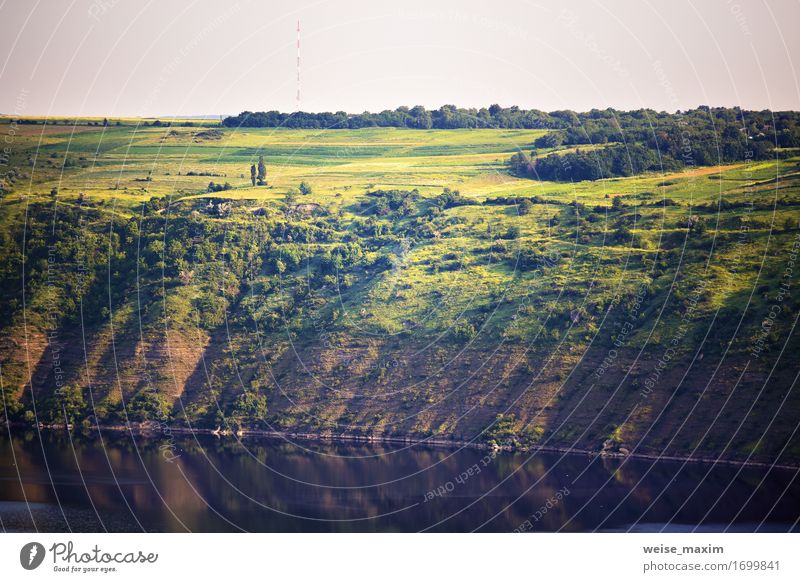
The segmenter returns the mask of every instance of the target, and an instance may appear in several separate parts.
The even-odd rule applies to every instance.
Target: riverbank
[[[340,433],[321,433],[243,429],[235,432],[228,430],[174,426],[154,423],[131,423],[127,425],[94,425],[88,430],[95,433],[106,431],[121,433],[125,432],[146,437],[181,435],[185,436],[202,435],[236,439],[259,438],[287,441],[298,440],[314,442],[324,442],[362,444],[380,444],[410,446],[425,446],[455,450],[467,448],[512,453],[538,453],[572,454],[620,460],[633,459],[657,462],[696,463],[719,465],[770,468],[800,471],[800,464],[772,463],[764,461],[733,459],[717,459],[709,457],[669,455],[660,455],[651,453],[633,452],[625,454],[616,452],[596,451],[579,448],[551,446],[518,447],[510,446],[494,446],[482,442],[426,437],[375,435],[363,435]],[[41,426],[37,429],[49,431],[65,430],[65,426]],[[11,422],[11,426],[34,430],[30,425]]]

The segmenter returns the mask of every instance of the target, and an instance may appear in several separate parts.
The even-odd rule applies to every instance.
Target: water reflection
[[[574,455],[503,453],[493,456],[484,451],[299,442],[295,444],[264,439],[228,440],[205,436],[176,438],[178,458],[169,463],[157,439],[110,433],[88,436],[29,432],[0,437],[0,516],[5,531],[419,531],[505,531],[682,530],[698,527],[704,531],[786,531],[794,528],[800,514],[800,491],[795,471],[634,460],[623,461]]]

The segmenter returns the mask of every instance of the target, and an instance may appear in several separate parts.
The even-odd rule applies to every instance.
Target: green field
[[[65,409],[75,426],[148,420],[207,427],[448,438],[521,446],[575,447],[594,450],[800,461],[800,442],[793,432],[800,406],[793,384],[799,345],[792,330],[800,309],[796,261],[800,213],[800,157],[717,166],[583,182],[547,182],[516,176],[508,170],[511,155],[529,151],[546,130],[418,130],[387,128],[333,131],[205,127],[113,125],[0,125],[12,141],[0,209],[4,282],[0,357],[10,419],[33,423],[33,403],[46,422],[62,422]],[[252,186],[249,169],[262,155],[267,168],[266,186]],[[575,145],[537,150],[536,156],[576,151]],[[231,188],[209,193],[209,181]],[[54,377],[54,355],[64,377]]]

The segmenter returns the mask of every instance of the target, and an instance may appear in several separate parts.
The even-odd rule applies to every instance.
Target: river
[[[592,457],[578,454],[489,452],[484,450],[264,439],[182,435],[169,440],[111,432],[86,436],[55,431],[14,432],[0,436],[0,518],[3,531],[78,532],[128,531],[175,532],[259,531],[263,532],[394,531],[502,531],[797,531],[800,517],[800,480],[793,469]]]

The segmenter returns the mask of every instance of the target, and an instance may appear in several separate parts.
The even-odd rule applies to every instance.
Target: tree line
[[[543,129],[565,127],[568,112],[560,112],[548,113],[536,110],[523,110],[516,106],[505,108],[495,105],[485,108],[458,108],[453,105],[445,105],[436,110],[429,110],[420,105],[409,108],[405,106],[376,113],[349,114],[343,111],[314,113],[304,112],[284,113],[276,111],[258,112],[244,111],[238,115],[225,118],[222,123],[227,127],[276,127],[318,129],[356,129],[368,127],[401,127],[415,129],[501,128],[530,128]]]
[[[504,107],[494,104],[487,108],[459,108],[453,105],[445,105],[435,110],[429,110],[422,106],[405,107],[373,113],[350,114],[343,111],[314,113],[308,112],[285,113],[277,111],[255,112],[247,111],[225,118],[222,123],[227,127],[276,127],[318,129],[356,129],[366,127],[401,127],[415,129],[500,128],[564,130],[558,135],[550,138],[564,144],[595,144],[621,141],[631,132],[653,134],[669,126],[706,127],[732,124],[737,132],[741,130],[750,136],[758,137],[761,133],[772,138],[779,147],[800,147],[800,137],[796,131],[800,121],[800,112],[749,111],[738,108],[712,108],[704,105],[692,110],[669,113],[646,109],[623,111],[611,108],[577,112],[569,110],[546,112],[535,109],[526,110],[516,106]],[[717,133],[721,133],[724,128],[720,127]],[[536,147],[544,147],[543,142]]]

